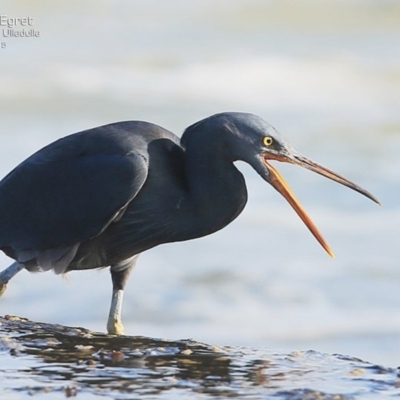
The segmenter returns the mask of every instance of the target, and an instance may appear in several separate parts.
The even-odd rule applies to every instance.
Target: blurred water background
[[[31,17],[41,37],[0,37],[0,177],[46,143],[74,132],[112,122],[138,119],[154,122],[180,135],[188,124],[220,111],[245,111],[259,114],[275,126],[298,151],[364,186],[382,200],[381,208],[354,192],[295,166],[277,165],[336,253],[336,259],[330,260],[284,200],[246,165],[240,165],[248,183],[249,203],[240,217],[223,231],[196,241],[161,246],[142,255],[126,289],[124,319],[127,333],[173,339],[190,338],[218,345],[232,345],[348,354],[392,367],[400,365],[400,204],[400,5],[398,1],[270,0],[136,1],[86,0],[63,2],[2,0],[0,14],[12,17]],[[0,302],[0,314],[20,315],[34,320],[78,326],[104,331],[111,293],[110,274],[105,270],[69,274],[66,280],[49,273],[32,275],[22,272],[13,280]],[[2,269],[12,261],[1,255]]]

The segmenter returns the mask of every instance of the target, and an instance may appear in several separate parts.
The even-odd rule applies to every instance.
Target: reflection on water
[[[248,399],[263,398],[267,395],[279,399],[312,399],[329,400],[351,399],[360,394],[369,399],[378,399],[385,395],[400,396],[400,391],[397,387],[399,382],[395,369],[385,368],[346,356],[322,354],[314,351],[285,353],[245,348],[227,347],[219,348],[189,340],[170,341],[143,337],[109,336],[89,331],[85,329],[38,323],[16,317],[0,317],[2,333],[0,359],[0,374],[7,374],[8,379],[0,380],[0,392],[7,394],[8,399],[18,398],[23,399],[35,394],[49,394],[50,399],[56,392],[67,397],[97,395],[115,398],[168,398],[172,399],[187,398],[235,398]]]

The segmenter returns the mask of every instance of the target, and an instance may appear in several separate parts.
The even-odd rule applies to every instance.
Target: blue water
[[[38,4],[4,1],[1,13],[16,17],[32,16],[39,38],[0,38],[7,46],[0,49],[0,176],[4,176],[14,166],[42,146],[69,133],[115,121],[137,119],[151,121],[180,134],[187,125],[216,112],[235,110],[257,113],[274,125],[298,151],[366,187],[384,203],[381,208],[352,191],[294,166],[277,165],[336,253],[334,261],[327,256],[284,200],[246,165],[239,165],[248,182],[249,204],[240,217],[222,232],[199,240],[162,246],[142,255],[126,290],[124,320],[128,333],[175,339],[191,337],[208,343],[300,350],[312,349],[329,353],[345,353],[381,364],[397,367],[400,357],[400,254],[398,239],[400,232],[400,160],[400,54],[397,49],[400,37],[400,5],[393,1],[289,1],[119,1],[104,0]],[[111,289],[107,270],[71,273],[65,281],[49,273],[32,275],[22,272],[12,282],[0,302],[0,313],[21,315],[36,320],[83,326],[104,331]],[[6,266],[12,261],[1,255],[1,264]]]

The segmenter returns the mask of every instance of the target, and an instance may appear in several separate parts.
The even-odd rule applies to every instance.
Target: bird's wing
[[[89,149],[97,147],[92,142],[87,151],[77,146],[74,151],[69,144],[63,152],[63,146],[45,148],[29,158],[10,173],[0,184],[0,247],[5,248],[42,250],[64,245],[68,246],[95,236],[102,232],[110,223],[137,194],[145,182],[147,175],[147,163],[144,157],[134,152],[108,151],[94,152]]]

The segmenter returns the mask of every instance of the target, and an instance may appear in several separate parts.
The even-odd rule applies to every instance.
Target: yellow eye
[[[267,147],[271,146],[274,142],[273,138],[269,136],[267,136],[263,138],[263,145]]]

